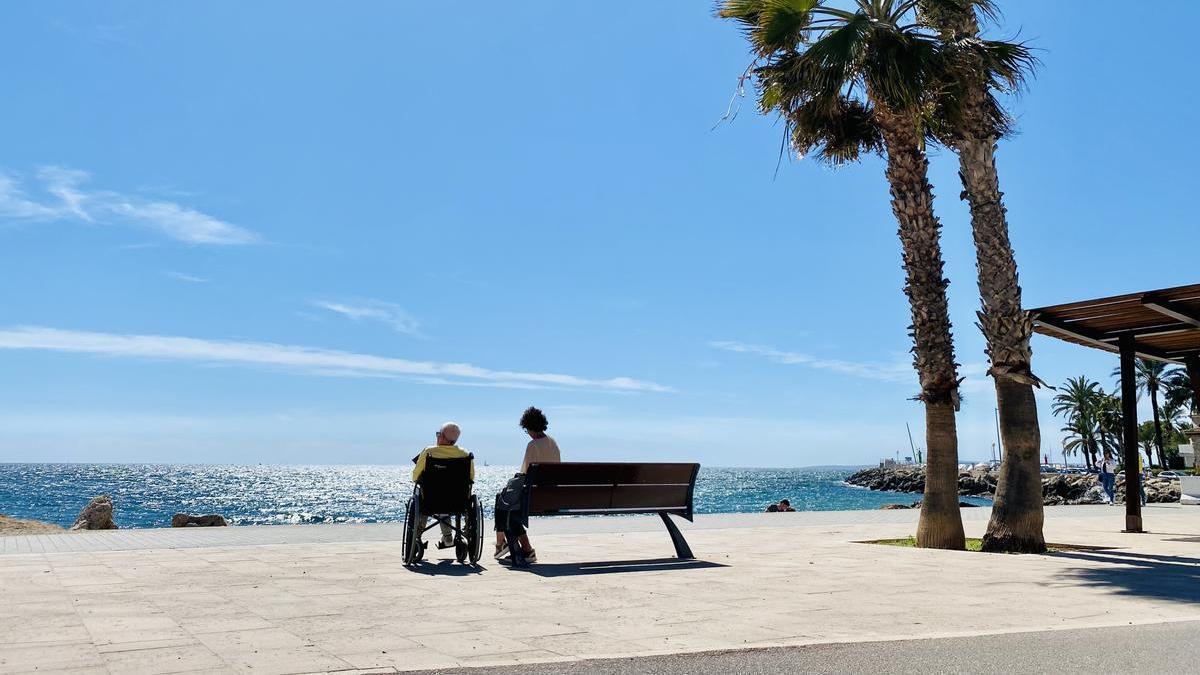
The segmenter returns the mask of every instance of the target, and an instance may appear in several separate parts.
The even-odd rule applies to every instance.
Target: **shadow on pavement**
[[[1200,558],[1133,553],[1119,550],[1100,552],[1061,552],[1045,554],[1050,557],[1077,560],[1106,565],[1081,567],[1064,572],[1062,576],[1089,586],[1112,590],[1120,594],[1190,603],[1200,602]]]
[[[509,569],[528,572],[543,577],[556,577],[603,574],[700,569],[726,567],[728,565],[699,560],[681,560],[676,558],[646,559],[645,560],[568,563],[536,563],[527,568],[514,568],[508,565]]]
[[[408,569],[414,572],[430,576],[448,576],[459,577],[476,575],[484,572],[483,566],[457,563],[454,559],[443,559],[436,561],[421,561],[417,566]]]

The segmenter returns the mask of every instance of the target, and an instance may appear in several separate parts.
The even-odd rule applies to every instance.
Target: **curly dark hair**
[[[524,411],[520,419],[520,426],[527,431],[539,433],[543,433],[547,430],[549,423],[543,412],[538,408],[531,406]]]

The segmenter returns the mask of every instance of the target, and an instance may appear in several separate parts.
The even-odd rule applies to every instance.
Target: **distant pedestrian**
[[[795,512],[795,509],[790,505],[790,501],[787,499],[782,499],[779,504],[779,511],[784,512]]]
[[[1146,468],[1142,458],[1141,454],[1138,454],[1138,463],[1139,481],[1141,504],[1144,507],[1147,503],[1146,489],[1145,491],[1146,479],[1150,476],[1149,472]]]
[[[1103,460],[1099,463],[1100,475],[1100,480],[1107,498],[1109,505],[1115,505],[1115,484],[1116,462],[1111,451],[1105,450]]]

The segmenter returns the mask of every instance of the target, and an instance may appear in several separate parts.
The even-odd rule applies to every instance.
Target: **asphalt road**
[[[840,644],[587,661],[513,667],[470,669],[472,675],[630,674],[681,675],[743,673],[752,675],[786,673],[1088,673],[1200,673],[1200,654],[1195,641],[1200,629],[1200,621],[1080,630],[1053,631],[959,638]]]

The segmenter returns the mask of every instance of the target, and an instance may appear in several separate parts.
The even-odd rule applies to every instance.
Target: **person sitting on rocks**
[[[470,457],[469,453],[456,445],[461,433],[460,427],[453,422],[447,422],[435,433],[436,445],[425,447],[413,460],[415,464],[412,474],[413,483],[418,481],[425,470],[427,458],[444,459],[453,459]],[[439,549],[454,547],[453,531],[447,520],[440,521],[441,539],[438,545]],[[429,518],[437,514],[422,513],[421,524],[422,529],[427,526]],[[474,465],[472,460],[470,471],[471,479],[474,480]]]

